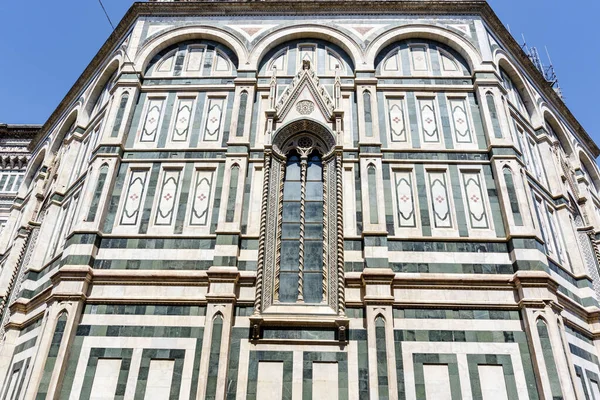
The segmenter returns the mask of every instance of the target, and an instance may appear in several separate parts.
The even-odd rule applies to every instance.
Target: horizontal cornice
[[[195,15],[199,16],[274,15],[305,15],[316,14],[339,15],[386,15],[393,14],[416,15],[463,15],[480,16],[486,23],[533,81],[537,88],[564,118],[578,137],[595,157],[600,156],[600,150],[566,105],[527,56],[485,0],[429,0],[385,1],[353,0],[348,1],[332,0],[273,0],[251,1],[217,1],[204,0],[196,1],[159,2],[155,1],[134,3],[93,59],[43,126],[29,148],[34,148],[80,95],[89,81],[131,29],[137,18],[144,16],[172,16]]]

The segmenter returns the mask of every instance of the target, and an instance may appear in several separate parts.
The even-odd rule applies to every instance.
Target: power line
[[[103,0],[98,0],[99,3],[109,23],[113,30],[114,32],[115,28],[115,27],[111,20],[109,15],[102,1]]]
[[[103,0],[98,0],[99,3],[111,27],[113,32],[115,31],[115,27],[102,1]],[[128,51],[125,51],[124,54],[128,61],[133,65],[133,63],[128,54]],[[135,74],[139,82],[141,83],[141,78],[139,73],[135,71]]]

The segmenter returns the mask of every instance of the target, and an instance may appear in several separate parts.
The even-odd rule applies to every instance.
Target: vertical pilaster
[[[394,346],[393,317],[393,310],[392,306],[394,298],[392,285],[395,274],[390,269],[365,269],[362,275],[362,281],[364,289],[364,302],[366,306],[366,315],[369,371],[369,393],[371,399],[383,399],[398,400],[396,365]]]
[[[207,271],[209,282],[209,291],[206,296],[208,302],[205,323],[205,327],[202,346],[202,354],[197,395],[197,399],[225,400],[227,390],[227,371],[231,338],[231,332],[235,311],[236,290],[239,277],[238,269],[229,267],[213,267]]]
[[[37,352],[25,398],[29,399],[38,397],[49,399],[57,398],[64,378],[68,359],[85,304],[85,298],[92,279],[92,269],[88,267],[65,266],[52,277],[52,288],[51,301],[48,305],[47,318]],[[58,318],[65,312],[67,319],[59,343],[53,343],[57,326]],[[57,345],[59,350],[54,349],[52,354],[50,353],[52,345]],[[49,356],[54,358],[49,362]]]
[[[526,332],[538,390],[541,399],[551,399],[557,396],[561,396],[565,399],[577,399],[573,382],[574,371],[567,354],[564,330],[561,335],[562,324],[558,322],[562,308],[558,304],[556,293],[559,285],[544,272],[518,271],[513,280],[520,298],[521,314]]]

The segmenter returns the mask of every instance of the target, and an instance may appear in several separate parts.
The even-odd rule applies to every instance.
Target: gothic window
[[[115,71],[110,77],[107,81],[95,102],[92,111],[90,115],[92,116],[96,114],[108,101],[110,97],[110,93],[115,85],[117,78],[117,71]]]
[[[96,215],[101,198],[104,187],[108,173],[109,168],[107,164],[103,164],[100,168],[97,182],[96,186],[88,214],[86,220],[87,222],[91,222],[95,220]]]
[[[291,150],[286,163],[284,179],[280,276],[280,301],[284,303],[302,302],[311,303],[321,303],[323,295],[322,285],[323,271],[323,184],[322,163],[320,155],[315,150],[310,154],[299,155],[296,150]]]
[[[502,79],[502,83],[508,94],[508,99],[517,110],[524,116],[529,117],[523,98],[519,90],[512,79],[508,75],[505,70],[501,68],[500,73]]]
[[[341,191],[341,153],[334,149],[335,139],[329,131],[316,135],[306,128],[295,132],[291,126],[287,132],[277,133],[273,142],[273,155],[266,155],[265,176],[266,186],[263,199],[264,230],[264,242],[260,245],[259,266],[260,285],[264,285],[256,298],[262,310],[267,309],[272,305],[311,305],[328,306],[337,314],[342,306],[338,286],[341,250],[338,245],[338,229],[343,229],[341,202],[337,193]],[[298,121],[289,125],[295,124],[322,129],[317,123]]]
[[[516,192],[514,180],[512,172],[509,167],[504,167],[503,170],[504,179],[506,184],[507,192],[509,198],[510,206],[513,216],[514,222],[516,226],[523,226],[523,221]]]
[[[372,116],[372,112],[371,95],[369,91],[363,91],[363,100],[365,128],[365,134],[368,138],[373,136],[372,120],[373,120]]]
[[[240,97],[240,101],[238,117],[236,132],[236,137],[242,137],[244,133],[244,129],[248,99],[248,91],[243,91]]]
[[[377,191],[376,182],[376,170],[375,165],[371,164],[367,166],[368,190],[369,202],[369,206],[370,224],[379,224],[378,211]]]
[[[130,93],[126,92],[122,95],[121,99],[113,127],[113,129],[111,133],[111,137],[117,137],[122,125],[125,109],[129,99],[129,94]]]
[[[494,132],[494,136],[497,138],[502,138],[502,132],[500,126],[497,109],[496,106],[494,96],[491,92],[487,92],[486,97],[487,105],[491,120],[492,120],[492,124]]]

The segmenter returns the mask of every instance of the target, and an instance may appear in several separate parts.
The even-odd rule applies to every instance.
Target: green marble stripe
[[[450,120],[448,106],[444,93],[436,93],[436,106],[439,110],[439,114],[441,122],[441,129],[445,147],[447,149],[454,149],[453,135],[452,128],[450,124]]]
[[[389,399],[388,365],[387,360],[387,351],[385,327],[385,321],[382,316],[378,316],[375,321],[376,356],[377,364],[378,391],[380,400],[385,400]]]
[[[230,134],[231,122],[233,111],[233,106],[235,95],[235,91],[227,92],[227,97],[226,108],[224,111],[225,114],[223,120],[224,125],[223,130],[223,136],[221,144],[222,147],[225,148],[227,147],[227,143],[229,140]]]
[[[215,400],[216,396],[218,372],[219,368],[222,337],[223,329],[223,317],[219,314],[213,319],[213,326],[211,336],[211,341],[209,359],[209,364],[206,388],[205,400]]]
[[[411,273],[417,272],[422,273],[449,273],[472,274],[508,274],[512,275],[515,271],[513,265],[509,264],[465,264],[443,263],[398,263],[390,262],[389,266],[394,272]]]
[[[164,107],[166,107],[162,121],[162,124],[159,128],[156,141],[157,143],[157,148],[165,148],[166,143],[168,139],[168,135],[170,134],[169,129],[173,113],[175,112],[176,93],[170,92],[167,97],[164,103]]]
[[[562,399],[562,389],[560,383],[556,362],[554,357],[552,344],[550,339],[547,324],[539,318],[536,324],[538,333],[542,348],[543,359],[544,359],[549,379],[553,398],[558,398]]]
[[[462,309],[458,310],[454,309],[401,309],[393,308],[393,318],[420,319],[454,319],[477,320],[521,320],[519,311],[492,310],[474,309]]]
[[[183,233],[184,222],[186,214],[189,196],[190,196],[191,184],[192,179],[194,171],[194,165],[191,163],[186,163],[183,170],[183,174],[181,190],[180,196],[179,203],[176,207],[176,217],[174,227],[174,233],[179,234]]]
[[[19,337],[20,337],[40,327],[41,326],[43,321],[43,317],[38,317],[35,321],[31,322],[22,329],[20,330]]]
[[[12,359],[11,362],[12,367],[7,371],[6,379],[4,381],[4,388],[5,388],[2,399],[18,399],[24,384],[28,369],[30,368],[31,357],[29,357],[12,364]],[[12,385],[13,379],[19,381],[13,387],[12,393],[8,393]]]
[[[31,362],[31,357],[30,357],[25,360],[25,364],[24,366],[20,377],[20,381],[13,398],[15,399],[19,399],[20,397],[21,392],[25,386],[25,381],[27,377],[27,371],[29,370]]]
[[[506,242],[480,242],[458,241],[432,241],[427,239],[419,240],[405,240],[393,238],[388,238],[387,242],[388,250],[393,251],[430,252],[435,252],[452,253],[456,252],[463,253],[483,253],[509,253],[508,247]]]
[[[111,233],[115,223],[116,214],[121,197],[124,185],[126,174],[128,167],[128,163],[124,163],[120,165],[119,170],[107,210],[106,217],[104,225],[103,232],[109,234]]]
[[[93,315],[144,315],[167,316],[206,316],[206,306],[169,305],[127,305],[105,304],[86,304],[83,313]]]
[[[125,92],[121,97],[119,107],[115,119],[111,133],[111,137],[117,137],[121,127],[125,110],[129,97],[129,93]]]
[[[369,400],[369,376],[368,353],[367,330],[351,329],[349,332],[349,341],[357,341],[357,347],[358,375],[359,397],[360,400]]]
[[[457,165],[450,165],[448,166],[450,177],[450,184],[452,188],[452,193],[453,197],[458,229],[460,237],[469,237],[469,232],[467,224],[467,215],[468,211],[465,206],[462,194],[461,185],[459,177],[459,173]]]
[[[600,364],[598,356],[585,350],[580,347],[573,344],[569,343],[569,349],[571,353],[572,354],[578,357],[586,360],[590,362],[595,364],[600,365]]]
[[[236,400],[237,394],[237,380],[239,372],[239,364],[241,341],[248,338],[249,334],[249,329],[245,328],[233,328],[231,333],[229,353],[229,362],[227,378],[227,387],[226,400]],[[238,310],[248,308],[250,316],[254,307],[236,307],[236,315],[247,315],[245,312],[240,314]]]
[[[188,261],[177,260],[108,260],[98,259],[93,262],[94,268],[100,269],[123,270],[202,270],[206,270],[213,265],[213,260],[186,260]]]
[[[16,346],[15,347],[13,354],[18,354],[27,350],[35,346],[38,336],[35,337],[30,339]]]
[[[145,191],[146,191],[145,198],[141,214],[141,219],[139,228],[138,233],[142,234],[146,234],[149,226],[150,216],[154,199],[158,186],[158,180],[161,168],[161,163],[153,163],[149,178],[149,183]]]
[[[583,372],[581,367],[577,365],[574,365],[575,370],[576,374],[579,379],[584,393],[585,399],[586,400],[590,400],[590,398],[586,382],[585,376]]]
[[[196,238],[192,239],[188,238],[149,238],[142,236],[139,238],[130,239],[126,238],[113,238],[103,239],[99,248],[128,249],[191,249],[195,250],[214,249],[217,240],[213,238]]]
[[[141,92],[138,99],[136,106],[133,112],[133,119],[126,137],[125,148],[132,148],[134,145],[136,139],[138,127],[140,123],[148,94],[145,92]]]
[[[221,198],[224,172],[225,168],[224,164],[219,164],[217,170],[216,183],[216,187],[214,191],[214,198],[212,214],[211,218],[211,222],[210,233],[213,234],[215,233],[218,222],[218,218],[221,202]]]
[[[390,78],[386,79],[384,78],[378,79],[378,84],[382,85],[386,84],[403,85],[455,85],[459,86],[464,85],[472,85],[472,79],[464,77],[466,78]],[[403,70],[405,71],[410,70],[410,66],[405,67],[403,64]]]
[[[67,312],[62,312],[57,320],[49,350],[48,351],[44,366],[42,377],[37,392],[36,399],[42,400],[46,398],[52,374],[55,368],[56,359],[58,355],[62,341],[68,318]]]
[[[395,226],[393,213],[394,213],[393,207],[392,194],[395,191],[392,189],[391,178],[391,172],[389,163],[382,163],[382,171],[384,195],[384,201],[386,224],[386,229],[388,233],[388,236],[395,236]]]
[[[243,199],[245,199],[242,204],[241,225],[241,230],[242,234],[247,234],[247,227],[249,220],[249,207],[252,200],[250,196],[253,183],[254,167],[257,164],[249,163],[247,170],[246,179],[244,184],[244,188]]]
[[[474,125],[474,130],[479,150],[487,150],[489,142],[485,132],[482,115],[482,111],[477,99],[474,93],[468,93],[468,102],[470,106],[470,110]]]
[[[148,152],[144,151],[128,151],[123,154],[123,159],[129,162],[147,162],[147,160],[153,160],[160,159],[162,160],[183,159],[187,161],[192,161],[206,159],[224,159],[226,155],[226,150],[213,150],[209,151],[195,150],[188,150],[182,149],[175,151],[152,151]]]
[[[415,167],[415,175],[417,188],[418,200],[420,212],[421,222],[422,236],[427,237],[432,237],[431,224],[427,198],[426,187],[425,173],[423,165],[417,164]]]

